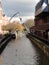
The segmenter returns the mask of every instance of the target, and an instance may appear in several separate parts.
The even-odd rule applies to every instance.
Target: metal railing
[[[12,36],[10,34],[6,36],[0,41],[0,54],[1,54],[7,45],[8,43],[12,38]]]
[[[34,37],[42,42],[48,46],[49,46],[49,41],[48,40],[38,36],[34,34],[34,35],[31,33],[27,33],[30,35]]]

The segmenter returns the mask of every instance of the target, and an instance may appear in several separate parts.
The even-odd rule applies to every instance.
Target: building
[[[34,34],[39,35],[37,36],[42,37],[46,39],[49,39],[49,0],[40,0],[37,4],[35,8],[35,26],[31,27],[31,32],[34,32]]]
[[[1,0],[0,1],[0,34],[4,33],[3,32],[2,29],[2,25],[6,25],[8,22],[9,24],[7,16],[3,15],[2,12],[2,7]]]

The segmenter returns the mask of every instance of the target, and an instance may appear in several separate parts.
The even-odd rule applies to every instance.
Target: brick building
[[[39,36],[44,38],[49,39],[49,1],[47,0],[40,0],[37,4],[35,8],[35,26],[31,27],[31,31],[32,33],[35,32],[33,33]]]

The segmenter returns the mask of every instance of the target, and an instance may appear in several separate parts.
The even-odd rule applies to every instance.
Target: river
[[[27,36],[24,36],[15,40],[12,40],[7,46],[1,55],[2,59],[2,64],[0,65],[49,65],[49,59],[45,56],[47,55],[43,55],[45,54],[38,48],[33,44],[35,43],[33,43],[27,38],[25,37]],[[0,62],[1,62],[1,61],[0,60]]]

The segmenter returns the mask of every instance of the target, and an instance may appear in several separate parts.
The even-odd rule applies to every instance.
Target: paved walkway
[[[3,63],[1,64],[0,65],[37,65],[38,64],[37,59],[37,57],[39,61],[38,54],[35,48],[31,43],[29,40],[30,39],[28,39],[24,36],[21,38],[19,38],[15,40],[12,40],[7,46],[0,57],[0,63]]]

